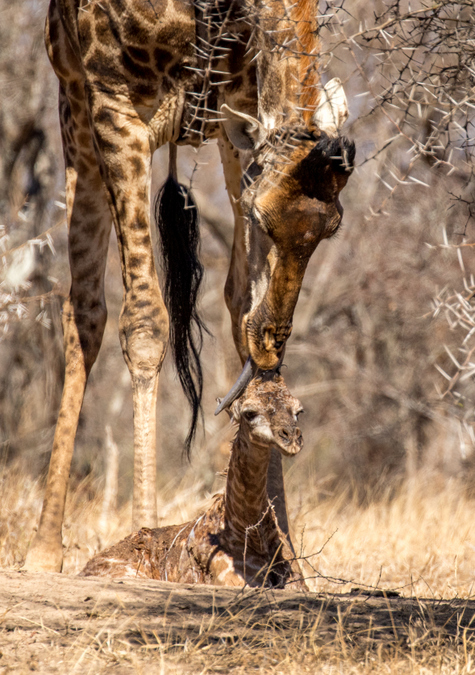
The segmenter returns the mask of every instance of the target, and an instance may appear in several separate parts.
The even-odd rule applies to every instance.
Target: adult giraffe
[[[122,350],[132,378],[134,418],[134,468],[133,529],[156,526],[155,412],[158,378],[169,335],[169,318],[158,284],[150,237],[150,185],[152,153],[160,146],[170,142],[170,174],[160,204],[162,247],[168,270],[165,295],[170,313],[170,336],[179,374],[193,407],[191,441],[201,398],[201,373],[193,324],[200,326],[194,305],[202,271],[196,256],[196,212],[187,192],[176,183],[176,144],[199,145],[204,139],[217,137],[228,191],[235,215],[235,238],[225,294],[232,321],[234,341],[243,363],[250,356],[254,369],[271,370],[279,364],[291,329],[293,313],[308,260],[319,241],[337,231],[342,212],[337,195],[346,183],[354,156],[354,145],[338,135],[337,129],[347,116],[346,101],[338,80],[320,91],[317,73],[317,0],[269,0],[268,5],[252,0],[51,0],[46,27],[46,46],[60,83],[59,106],[66,170],[66,196],[72,285],[62,314],[66,363],[65,382],[39,526],[24,565],[28,570],[62,570],[62,519],[76,431],[88,374],[98,354],[105,326],[104,273],[112,220],[116,230],[122,268],[124,296],[119,328]],[[277,453],[272,460],[271,492],[283,496]]]

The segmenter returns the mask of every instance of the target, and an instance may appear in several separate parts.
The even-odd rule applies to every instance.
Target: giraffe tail
[[[206,329],[197,312],[196,305],[204,270],[198,256],[200,240],[198,217],[198,211],[190,190],[178,182],[176,168],[176,146],[170,143],[170,163],[169,176],[157,195],[155,206],[155,215],[160,237],[160,245],[165,276],[164,297],[170,317],[170,343],[179,379],[192,411],[192,417],[189,431],[185,443],[185,452],[189,458],[191,445],[195,435],[199,415],[202,414],[201,404],[203,383],[202,369],[200,361],[203,333]]]

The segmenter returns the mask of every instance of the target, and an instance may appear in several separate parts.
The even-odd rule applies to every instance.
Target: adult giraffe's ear
[[[339,129],[347,119],[349,114],[347,99],[343,87],[339,78],[334,78],[325,85],[321,91],[321,100],[313,116],[313,121],[316,127],[325,132],[331,136],[336,136]]]
[[[250,115],[233,110],[224,103],[219,110],[224,115],[223,124],[228,137],[235,147],[242,150],[252,150],[255,146],[260,136],[262,125],[258,120]]]

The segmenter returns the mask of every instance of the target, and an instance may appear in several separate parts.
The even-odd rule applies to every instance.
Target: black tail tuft
[[[170,316],[170,342],[178,374],[181,384],[192,410],[192,416],[190,429],[185,442],[185,451],[189,458],[191,444],[195,435],[198,419],[201,409],[203,379],[200,356],[204,326],[196,310],[197,297],[204,270],[198,257],[200,240],[198,222],[198,212],[190,191],[170,175],[157,195],[155,206],[155,215],[160,234],[162,256],[165,275],[164,299]]]

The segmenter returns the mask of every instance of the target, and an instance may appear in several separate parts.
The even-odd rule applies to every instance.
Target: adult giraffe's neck
[[[239,430],[233,445],[227,476],[225,496],[225,528],[238,542],[255,542],[259,549],[259,528],[254,527],[263,520],[270,507],[267,492],[267,475],[270,456],[270,449],[253,445],[243,431]]]
[[[303,118],[304,122],[308,125],[318,104],[319,94],[319,84],[318,61],[320,49],[318,34],[318,0],[281,0],[266,4],[260,9],[259,16],[260,30],[258,40],[260,49],[257,58],[258,102],[260,120],[268,127],[280,126],[284,121],[288,124]]]

